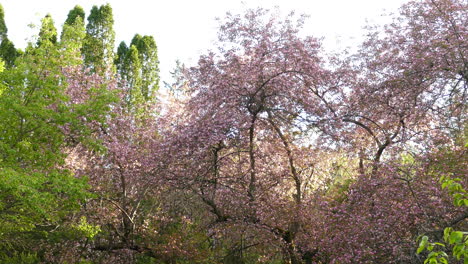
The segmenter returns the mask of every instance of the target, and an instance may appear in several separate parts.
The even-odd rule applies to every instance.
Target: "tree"
[[[109,104],[113,99],[112,93],[108,91],[103,81],[92,89],[85,90],[80,84],[70,84],[65,71],[70,70],[62,65],[69,65],[63,51],[54,42],[54,30],[42,30],[40,44],[36,47],[30,44],[25,54],[17,60],[16,66],[8,69],[1,73],[0,118],[1,133],[0,140],[0,199],[1,251],[0,260],[8,262],[13,258],[23,256],[41,261],[58,243],[68,239],[79,240],[84,238],[77,228],[78,220],[72,214],[79,212],[82,202],[91,197],[85,177],[75,177],[71,171],[64,167],[67,148],[79,143],[96,146],[91,136],[109,111]],[[44,19],[45,23],[51,20]]]
[[[2,58],[5,62],[7,67],[12,67],[14,64],[16,58],[19,55],[13,43],[8,39],[7,34],[8,30],[4,19],[4,11],[3,6],[0,5],[0,58]]]
[[[70,25],[76,24],[77,18],[80,18],[82,22],[83,21],[85,20],[85,12],[83,8],[81,7],[82,6],[76,5],[73,9],[69,11],[65,24]]]
[[[411,1],[402,7],[400,16],[395,18],[397,22],[371,32],[359,53],[349,62],[345,61],[344,65],[355,65],[353,77],[348,79],[350,91],[344,94],[347,102],[337,110],[333,109],[341,123],[329,122],[329,134],[334,138],[340,138],[359,152],[361,177],[350,188],[345,200],[339,206],[321,207],[323,211],[332,213],[325,218],[336,220],[335,224],[321,219],[316,222],[324,222],[325,234],[333,233],[333,238],[317,236],[325,243],[317,249],[323,261],[335,261],[341,263],[422,263],[415,254],[414,238],[427,232],[438,236],[447,225],[457,225],[466,219],[467,215],[450,205],[450,201],[437,187],[437,179],[445,173],[463,174],[464,170],[456,165],[451,170],[447,163],[442,169],[434,169],[431,157],[437,149],[443,147],[460,149],[456,141],[460,134],[465,133],[466,115],[466,53],[462,43],[467,39],[465,26],[467,19],[464,11],[467,7],[463,1]],[[461,154],[453,161],[459,165],[467,163]]]
[[[40,21],[42,22],[41,27],[39,34],[39,39],[38,37],[37,45],[39,46],[45,42],[49,42],[53,44],[56,44],[57,40],[57,31],[54,25],[54,22],[50,14],[48,14]]]
[[[71,10],[68,17],[63,26],[60,42],[59,44],[64,56],[68,55],[69,57],[64,59],[69,62],[69,66],[75,65],[79,65],[83,64],[82,51],[84,39],[86,35],[83,17],[84,17],[84,12],[81,12],[83,8],[77,6],[72,10]]]
[[[5,22],[4,15],[4,10],[2,5],[0,5],[0,42],[7,38],[7,34],[8,30]]]
[[[392,23],[369,33],[369,37],[353,60],[356,66],[355,71],[359,73],[354,79],[352,92],[348,95],[353,101],[341,115],[353,122],[361,133],[367,134],[376,147],[375,155],[364,154],[364,158],[374,162],[379,161],[383,152],[409,141],[417,142],[421,150],[431,148],[427,144],[435,141],[427,140],[436,134],[440,143],[442,138],[449,139],[451,134],[456,134],[463,130],[466,119],[466,111],[467,67],[465,42],[467,37],[465,27],[467,20],[464,10],[468,6],[462,1],[443,1],[412,1],[402,7],[400,16],[394,19],[399,23]],[[435,129],[438,133],[432,133]]]
[[[44,17],[37,44],[31,43],[23,55],[16,57],[13,44],[5,37],[0,46],[7,68],[0,59],[0,242],[0,262],[46,263],[285,263],[298,264],[321,263],[410,263],[461,261],[466,251],[466,234],[459,230],[466,230],[466,112],[467,76],[466,45],[467,3],[461,0],[419,0],[406,3],[390,25],[371,29],[366,40],[354,55],[324,56],[319,40],[300,34],[305,18],[262,9],[248,10],[242,15],[229,14],[220,22],[218,48],[201,56],[197,65],[187,68],[179,66],[174,73],[176,81],[167,99],[156,105],[154,98],[158,80],[157,46],[153,38],[136,34],[129,45],[121,41],[115,57],[113,51],[112,11],[109,5],[92,8],[85,31],[83,9],[77,6],[69,14],[58,43],[51,16]],[[419,250],[416,242],[418,237],[423,238]],[[437,183],[440,177],[447,194]]]
[[[299,38],[298,33],[303,22],[301,18],[294,24],[292,15],[283,20],[265,10],[250,10],[243,16],[228,15],[220,30],[219,54],[210,53],[201,57],[198,66],[186,70],[191,95],[186,104],[182,115],[176,117],[178,134],[170,142],[179,165],[171,168],[175,180],[198,195],[212,215],[212,223],[216,223],[214,230],[231,238],[243,237],[242,249],[270,245],[270,252],[282,252],[291,263],[300,263],[304,253],[298,248],[297,239],[307,231],[303,228],[305,209],[311,194],[306,187],[314,175],[307,164],[311,162],[309,148],[300,144],[307,141],[307,133],[301,133],[299,123],[304,121],[304,126],[311,125],[325,107],[320,95],[328,93],[332,96],[336,91],[327,86],[328,73],[322,66],[323,61],[319,56],[319,42],[313,38]],[[244,232],[244,236],[237,232]]]
[[[65,42],[70,40],[74,38],[75,37],[70,36],[70,31],[73,31],[72,28],[74,28],[74,31],[79,31],[77,38],[79,39],[75,39],[72,41],[79,42],[81,46],[79,47],[81,50],[82,43],[84,39],[85,33],[85,27],[84,23],[85,19],[85,13],[82,7],[78,5],[72,9],[70,10],[62,28],[61,36],[60,38],[61,42]]]
[[[159,64],[157,52],[157,46],[153,36],[141,36],[137,33],[133,38],[131,42],[130,46],[134,45],[137,48],[141,65],[141,71],[142,81],[140,89],[143,96],[145,100],[149,100],[154,97],[154,93],[158,90],[159,86]]]
[[[418,158],[412,166],[425,168],[424,153],[437,144],[454,144],[450,132],[463,130],[465,122],[466,66],[463,46],[466,5],[456,1],[424,1],[410,3],[404,7],[398,24],[390,24],[384,34],[371,34],[358,55],[340,60],[336,58],[321,59],[318,42],[311,38],[300,39],[297,35],[299,27],[293,25],[292,20],[280,21],[275,16],[267,17],[264,10],[248,11],[245,17],[230,15],[220,29],[219,50],[200,57],[198,66],[185,70],[190,96],[172,125],[177,133],[171,141],[176,162],[171,169],[175,180],[198,195],[212,215],[215,230],[233,239],[242,230],[256,236],[245,240],[240,250],[268,242],[272,253],[277,246],[292,263],[317,261],[328,262],[392,263],[414,261],[414,236],[426,225],[440,226],[454,212],[440,191],[426,208],[419,200],[430,199],[433,188],[426,190],[424,186],[435,186],[437,179],[430,170],[414,171],[401,159],[407,154]],[[318,179],[318,164],[323,163],[319,153],[346,151],[349,165],[359,170],[351,175],[351,182],[338,200],[331,203],[322,190],[330,187]],[[322,210],[337,220],[336,224],[320,216]],[[331,240],[324,231],[340,230]],[[329,177],[335,173],[332,165],[324,168]],[[431,66],[431,62],[439,61],[444,67]],[[343,241],[343,245],[336,249],[336,241]],[[430,36],[420,32],[433,32]],[[318,185],[309,186],[314,180]],[[451,43],[442,45],[439,41]]]
[[[140,88],[142,84],[141,67],[141,63],[139,53],[137,48],[133,45],[131,45],[125,57],[121,71],[121,75],[122,79],[126,81],[126,85],[128,85],[128,93],[125,99],[130,107],[138,107],[138,105],[143,103],[143,97],[142,92]]]
[[[118,73],[125,79],[129,72],[140,75],[141,82],[140,80],[137,86],[133,83],[128,83],[132,88],[139,90],[145,101],[151,101],[154,97],[154,93],[158,90],[159,82],[159,70],[158,65],[159,63],[157,55],[157,47],[153,37],[151,36],[143,36],[136,34],[132,40],[129,47],[123,42],[120,43],[117,52],[117,56],[115,60],[115,64],[118,70]],[[132,47],[135,47],[138,54],[139,64],[134,63],[135,59],[130,59],[129,56],[133,56],[136,51],[132,51]]]
[[[127,92],[125,99],[129,107],[136,107],[143,102],[143,98],[141,89],[142,81],[142,66],[138,50],[134,44],[128,47],[124,41],[122,41],[119,46],[117,52],[117,56],[115,60],[115,64],[120,77],[124,81],[124,85],[128,87]]]
[[[114,64],[116,65],[117,71],[118,74],[123,75],[123,69],[125,66],[124,62],[125,62],[127,54],[129,50],[129,48],[125,42],[126,41],[122,41],[119,45],[117,49],[116,60],[115,58]]]
[[[15,63],[16,58],[19,56],[19,53],[12,42],[7,38],[4,38],[0,44],[0,54],[1,58],[5,61],[7,67],[12,67]]]
[[[115,33],[113,27],[114,22],[111,5],[107,4],[99,7],[93,6],[88,17],[88,23],[86,27],[86,35],[83,46],[83,53],[85,65],[90,68],[96,73],[103,74],[109,71],[113,72],[114,51],[115,39]]]

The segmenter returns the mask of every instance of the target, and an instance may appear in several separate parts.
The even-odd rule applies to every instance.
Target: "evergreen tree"
[[[141,85],[141,92],[146,101],[147,100],[151,99],[159,87],[159,63],[157,53],[157,46],[155,41],[152,36],[143,36],[136,34],[132,40],[131,45],[134,45],[137,49],[139,53],[139,57],[141,64],[141,76],[142,80]]]
[[[114,53],[115,33],[113,29],[114,19],[113,21],[112,7],[108,4],[99,7],[93,6],[88,17],[88,23],[86,27],[86,36],[83,45],[83,52],[85,64],[86,66],[91,68],[95,72],[101,74],[109,70],[114,71],[113,63],[114,57]]]
[[[2,5],[0,3],[0,41],[2,41],[7,38],[7,29],[6,24],[4,18],[4,10]]]
[[[38,46],[40,46],[46,42],[50,42],[52,44],[56,44],[57,40],[57,31],[55,27],[54,22],[50,14],[47,14],[41,21],[42,23],[41,28],[39,33],[39,37],[37,43]]]

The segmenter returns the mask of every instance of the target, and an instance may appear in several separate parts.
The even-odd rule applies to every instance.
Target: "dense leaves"
[[[88,143],[95,141],[91,136],[93,128],[90,124],[102,122],[109,110],[109,103],[113,101],[111,93],[103,87],[95,87],[95,90],[84,90],[80,85],[80,94],[85,94],[86,100],[78,101],[75,94],[71,93],[72,88],[67,75],[68,68],[61,66],[68,63],[64,58],[71,58],[80,54],[71,54],[77,50],[61,50],[61,46],[56,44],[55,33],[50,17],[46,17],[43,21],[42,31],[37,46],[29,46],[25,54],[16,61],[16,66],[1,72],[0,115],[1,132],[0,141],[1,234],[1,258],[12,258],[18,255],[26,257],[44,253],[43,245],[52,245],[67,237],[69,232],[73,232],[73,214],[81,210],[81,203],[90,196],[86,179],[76,177],[64,167],[67,148],[79,142]]]
[[[114,57],[115,33],[113,27],[114,22],[112,8],[109,4],[98,7],[93,6],[88,17],[88,22],[86,26],[86,36],[83,45],[83,53],[85,65],[90,68],[96,73],[103,74],[109,71],[113,71],[113,66],[112,62]]]
[[[191,67],[180,66],[174,73],[176,81],[164,99],[157,101],[159,80],[157,46],[153,37],[136,34],[129,45],[122,41],[114,54],[113,9],[108,5],[92,8],[85,24],[85,12],[79,5],[70,11],[59,39],[52,18],[48,15],[42,21],[37,40],[22,53],[8,40],[0,8],[1,59],[0,88],[0,263],[415,263],[466,263],[466,208],[467,160],[466,156],[467,30],[466,0],[419,0],[405,3],[389,25],[369,28],[367,38],[356,53],[331,56],[324,54],[319,39],[303,36],[300,29],[308,20],[293,13],[281,17],[279,10],[250,9],[241,14],[228,14],[220,20],[219,37],[214,50],[208,51]]]

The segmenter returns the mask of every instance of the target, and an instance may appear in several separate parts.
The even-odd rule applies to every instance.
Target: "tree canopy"
[[[301,32],[308,19],[293,13],[283,16],[278,10],[248,9],[239,14],[229,13],[221,20],[215,47],[201,55],[196,64],[186,67],[179,63],[170,90],[160,93],[158,51],[154,36],[135,34],[132,40],[115,45],[114,20],[111,5],[93,6],[86,20],[84,9],[77,5],[69,12],[59,39],[51,15],[43,17],[37,37],[22,53],[8,39],[1,6],[0,13],[0,263],[288,263],[292,264],[355,263],[465,263],[468,259],[467,129],[466,108],[468,83],[467,39],[468,7],[465,0],[412,0],[403,5],[391,23],[370,28],[364,41],[354,53],[326,54],[319,39]]]

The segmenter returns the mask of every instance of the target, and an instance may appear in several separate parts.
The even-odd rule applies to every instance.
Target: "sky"
[[[174,69],[176,59],[187,65],[195,64],[199,56],[215,45],[218,23],[215,18],[222,18],[228,12],[239,13],[246,9],[259,7],[270,8],[278,7],[282,14],[286,14],[293,10],[300,14],[306,14],[310,16],[306,23],[302,34],[323,38],[323,46],[328,51],[335,51],[348,47],[357,47],[365,33],[363,29],[367,22],[371,24],[388,22],[382,14],[396,11],[407,0],[227,0],[167,0],[163,1],[151,0],[0,0],[5,10],[5,18],[8,29],[8,37],[15,43],[16,47],[24,48],[31,36],[38,33],[41,18],[50,13],[59,32],[70,9],[77,5],[82,6],[88,15],[92,6],[109,3],[112,7],[115,21],[114,28],[116,35],[116,48],[121,41],[129,43],[135,34],[154,36],[157,44],[160,63],[161,81],[170,81],[170,72]],[[27,25],[37,25],[32,29]]]

